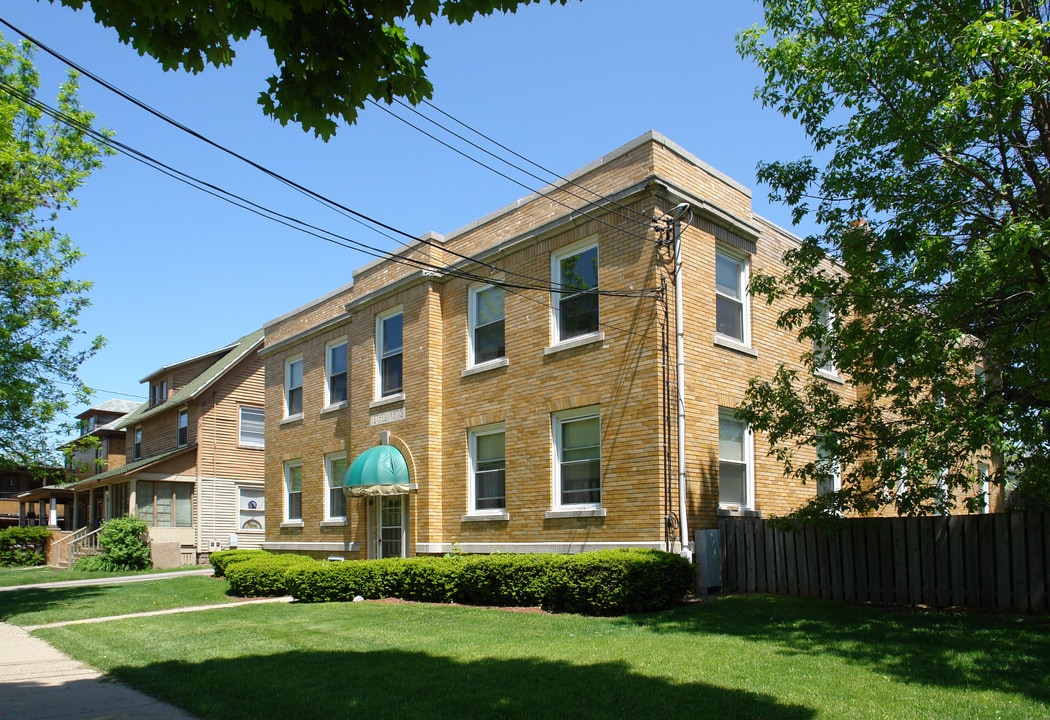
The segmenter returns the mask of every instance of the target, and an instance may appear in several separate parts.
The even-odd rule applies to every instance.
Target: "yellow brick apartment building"
[[[682,548],[682,509],[689,530],[715,527],[719,515],[786,513],[817,491],[783,475],[760,434],[753,434],[732,415],[751,377],[770,377],[781,362],[796,363],[806,348],[775,324],[784,306],[751,303],[746,290],[751,273],[776,271],[794,237],[751,212],[751,192],[658,133],[651,131],[558,182],[446,236],[430,234],[356,270],[350,283],[264,326],[265,404],[266,549],[348,559],[467,552],[569,552],[614,547]],[[682,474],[678,459],[674,257],[665,221],[673,215],[681,240],[684,432]],[[841,392],[854,391],[831,371],[822,375]]]

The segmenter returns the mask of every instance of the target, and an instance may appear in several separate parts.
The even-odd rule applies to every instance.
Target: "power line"
[[[617,227],[559,201],[552,196],[515,179],[443,141],[373,100],[372,104],[429,138],[480,166],[516,184],[525,189],[573,211],[580,212],[585,217],[610,227]],[[545,184],[551,184],[547,180],[495,154],[434,120],[403,101],[397,100],[398,104],[423,119],[489,156]],[[644,223],[648,224],[651,219],[643,213],[608,199],[596,192],[582,188],[600,199],[644,218]],[[593,200],[589,200],[566,189],[566,193],[592,207],[600,207],[599,203]],[[638,239],[648,240],[643,236],[628,232],[629,235]],[[618,213],[612,213],[625,221],[626,217]],[[583,187],[574,183],[570,183],[577,187]]]
[[[579,289],[570,285],[545,283],[530,285],[492,280],[488,277],[383,250],[354,239],[323,229],[299,219],[258,204],[220,187],[179,170],[125,144],[14,87],[5,81],[0,80],[0,88],[24,103],[87,134],[97,141],[177,180],[235,206],[293,229],[348,249],[355,249],[375,257],[470,281],[481,282],[512,289],[541,291],[549,293],[570,291],[597,295],[639,297],[652,292],[649,290],[623,290]]]
[[[625,211],[633,213],[645,222],[649,222],[650,218],[644,213],[600,194],[526,157],[459,119],[427,100],[423,100],[424,104],[466,129],[519,159],[562,181],[596,197],[600,200],[608,202]],[[522,171],[538,180],[549,184],[549,182],[505,160],[465,139],[409,106],[402,101],[397,102],[415,112],[429,121],[492,156],[513,167]]]
[[[516,276],[537,283],[550,283],[550,281],[526,275],[482,261],[476,257],[468,256],[425,238],[421,238],[348,207],[292,180],[207,137],[156,109],[69,59],[8,22],[0,17],[1,23],[39,47],[50,55],[107,89],[161,120],[218,150],[233,157],[318,202],[345,215],[394,233],[415,242],[429,246],[459,258],[485,267],[492,271]],[[552,291],[575,291],[568,285],[552,289]]]

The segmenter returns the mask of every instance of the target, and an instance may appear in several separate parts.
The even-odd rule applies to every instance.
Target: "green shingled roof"
[[[197,445],[193,444],[188,446],[182,447],[128,463],[117,468],[94,475],[79,481],[68,487],[91,484],[104,480],[124,475],[133,472],[191,450],[196,450]]]
[[[147,418],[176,406],[184,404],[197,397],[232,367],[249,353],[257,350],[263,339],[263,330],[259,329],[237,341],[207,369],[168,398],[164,403],[151,407],[145,404],[122,419],[121,428],[128,428]]]

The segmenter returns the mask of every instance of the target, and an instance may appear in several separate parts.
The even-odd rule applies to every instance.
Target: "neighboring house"
[[[124,465],[126,461],[125,449],[126,434],[120,422],[123,417],[138,409],[143,403],[136,401],[112,399],[91,407],[76,416],[81,436],[63,446],[67,451],[67,480],[78,480]]]
[[[349,558],[439,554],[458,548],[468,552],[576,551],[612,547],[650,547],[681,551],[697,528],[715,528],[718,516],[784,514],[819,491],[785,475],[765,441],[733,416],[751,377],[771,377],[782,361],[797,368],[803,349],[794,335],[776,326],[784,304],[752,303],[746,288],[753,272],[780,272],[783,254],[798,239],[752,212],[750,191],[656,132],[649,132],[537,194],[528,196],[445,237],[433,233],[355,271],[351,283],[265,325],[267,549]],[[680,478],[677,421],[673,248],[653,225],[677,207],[681,218],[684,442]],[[856,392],[829,364],[817,373],[840,394]]]
[[[105,520],[127,514],[137,515],[150,525],[151,541],[181,544],[183,562],[200,562],[212,551],[230,546],[259,547],[263,539],[263,368],[258,352],[264,339],[261,329],[217,350],[161,368],[142,380],[149,387],[149,400],[115,423],[127,436],[121,464],[111,452],[108,468],[74,484],[78,509],[86,507],[87,519],[77,518],[78,523],[96,527]]]
[[[11,526],[48,524],[50,509],[45,501],[49,497],[43,488],[48,487],[47,482],[54,483],[62,476],[58,469],[33,471],[23,468],[0,469],[0,529]],[[56,523],[61,524],[64,520],[56,518]]]

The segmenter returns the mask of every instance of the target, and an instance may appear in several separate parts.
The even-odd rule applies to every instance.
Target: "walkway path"
[[[34,629],[72,624],[64,622],[45,625],[20,627],[0,622],[0,720],[114,720],[125,718],[148,720],[193,720],[193,716],[178,708],[161,702],[112,680],[98,670],[70,658],[44,641],[29,634]],[[205,570],[40,584],[0,589],[4,590],[108,584],[163,579],[190,574],[210,574],[211,570]],[[119,618],[199,611],[236,607],[248,603],[289,601],[291,598],[265,598],[218,605],[198,606],[76,621],[76,623],[103,622]]]

